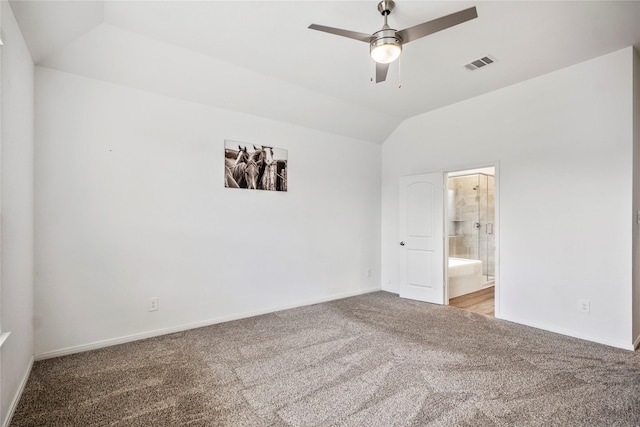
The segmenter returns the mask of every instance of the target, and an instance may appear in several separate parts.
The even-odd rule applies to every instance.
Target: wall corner
[[[632,126],[633,166],[633,184],[632,241],[632,339],[636,348],[640,338],[640,54],[637,48],[631,47],[632,65]]]

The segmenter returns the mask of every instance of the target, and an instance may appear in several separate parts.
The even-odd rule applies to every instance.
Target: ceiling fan
[[[309,29],[317,30],[365,42],[370,44],[370,55],[376,63],[376,84],[386,80],[389,64],[397,59],[400,55],[403,44],[462,23],[478,17],[475,6],[439,18],[398,31],[390,27],[387,22],[387,18],[395,6],[395,2],[391,0],[383,0],[378,5],[378,10],[384,18],[384,24],[382,29],[370,35],[368,34],[314,24],[310,25]]]

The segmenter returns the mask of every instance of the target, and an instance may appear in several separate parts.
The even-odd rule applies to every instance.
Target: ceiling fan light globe
[[[402,47],[399,41],[394,38],[386,38],[384,39],[379,39],[371,43],[370,50],[370,54],[373,60],[378,63],[387,64],[397,60],[402,51]]]

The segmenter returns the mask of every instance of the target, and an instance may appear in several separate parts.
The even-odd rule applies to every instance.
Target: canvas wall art
[[[235,141],[225,140],[225,187],[273,191],[287,191],[287,163],[288,151],[284,149],[262,145],[244,143]]]

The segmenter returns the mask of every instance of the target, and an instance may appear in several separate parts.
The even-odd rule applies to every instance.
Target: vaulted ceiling
[[[376,1],[60,1],[13,0],[9,1],[36,64],[42,66],[199,103],[265,117],[346,136],[381,143],[405,119],[575,64],[629,46],[640,46],[640,1],[613,1],[425,1],[397,0],[388,24],[399,30],[476,5],[479,18],[406,44],[400,61],[391,65],[386,83],[372,83],[373,66],[366,43],[307,29],[313,23],[372,34],[383,26]],[[466,70],[463,65],[488,54],[498,62],[475,71]]]

